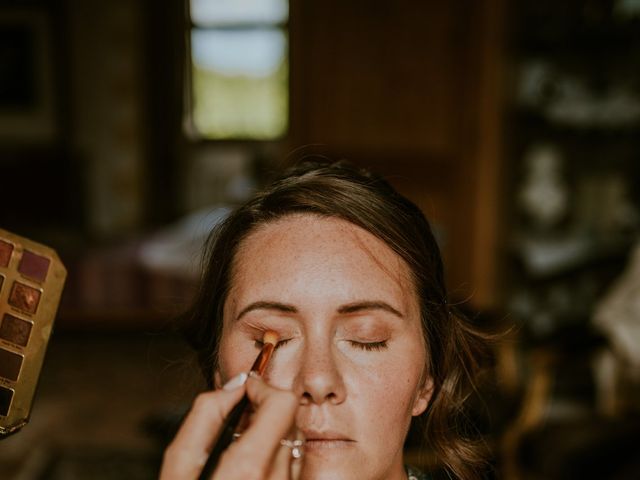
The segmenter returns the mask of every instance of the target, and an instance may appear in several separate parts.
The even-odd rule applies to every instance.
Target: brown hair
[[[479,478],[478,467],[482,462],[482,456],[477,445],[465,437],[462,405],[478,368],[478,356],[483,344],[483,336],[474,329],[465,318],[454,312],[448,301],[440,252],[428,221],[417,206],[395,191],[387,182],[365,170],[357,168],[345,162],[306,161],[287,171],[284,175],[230,215],[211,235],[207,243],[203,278],[192,309],[188,317],[188,338],[197,352],[200,365],[207,381],[211,387],[217,363],[218,341],[221,335],[223,308],[230,285],[233,260],[239,244],[259,225],[296,213],[305,213],[340,218],[361,227],[382,240],[409,264],[421,308],[423,332],[428,351],[426,368],[435,383],[429,407],[419,421],[423,424],[426,439],[450,474],[461,479]]]

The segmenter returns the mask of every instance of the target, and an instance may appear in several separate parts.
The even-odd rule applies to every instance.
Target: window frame
[[[283,143],[289,139],[291,130],[291,60],[290,37],[290,17],[291,1],[287,0],[288,13],[286,21],[274,22],[256,21],[252,22],[222,23],[218,25],[212,24],[201,25],[194,22],[191,13],[191,0],[185,0],[185,51],[183,96],[184,96],[182,120],[182,134],[191,144],[200,145],[210,145],[214,144],[227,145],[275,145]],[[280,30],[285,36],[286,40],[285,60],[287,64],[287,82],[286,91],[287,95],[286,122],[286,127],[281,135],[273,138],[263,139],[243,136],[224,138],[210,138],[203,134],[196,128],[193,114],[194,110],[193,71],[194,67],[192,51],[192,33],[195,29],[228,31],[258,29]]]

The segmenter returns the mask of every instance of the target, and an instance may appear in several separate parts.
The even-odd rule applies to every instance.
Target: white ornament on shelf
[[[549,144],[540,144],[532,146],[525,156],[526,173],[524,184],[519,196],[519,202],[523,210],[531,219],[537,227],[550,228],[556,225],[566,214],[568,207],[568,192],[562,177],[562,157],[557,148]]]

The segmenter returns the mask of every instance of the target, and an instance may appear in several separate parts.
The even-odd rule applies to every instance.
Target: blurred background
[[[199,249],[209,229],[268,179],[303,154],[319,154],[371,167],[417,203],[432,221],[444,254],[451,297],[481,326],[504,334],[494,346],[470,413],[500,479],[640,479],[640,244],[640,0],[397,1],[301,0],[0,0],[0,227],[55,247],[70,273],[45,361],[30,425],[0,443],[0,477],[12,479],[148,479],[156,477],[162,451],[195,394],[204,387],[192,356],[180,336],[178,316],[189,302],[198,276]],[[407,444],[407,460],[434,472],[440,468],[428,449],[412,438]]]

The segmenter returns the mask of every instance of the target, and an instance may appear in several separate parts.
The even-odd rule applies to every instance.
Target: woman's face
[[[230,291],[224,307],[224,321],[216,380],[218,384],[249,368],[260,349],[263,332],[271,329],[279,334],[280,341],[265,376],[273,385],[292,390],[301,398],[297,424],[306,436],[304,479],[389,479],[404,478],[402,447],[412,417],[425,411],[430,396],[432,383],[425,371],[426,349],[423,340],[418,302],[406,263],[383,242],[364,230],[343,220],[312,215],[292,215],[260,227],[243,241],[236,255]]]

